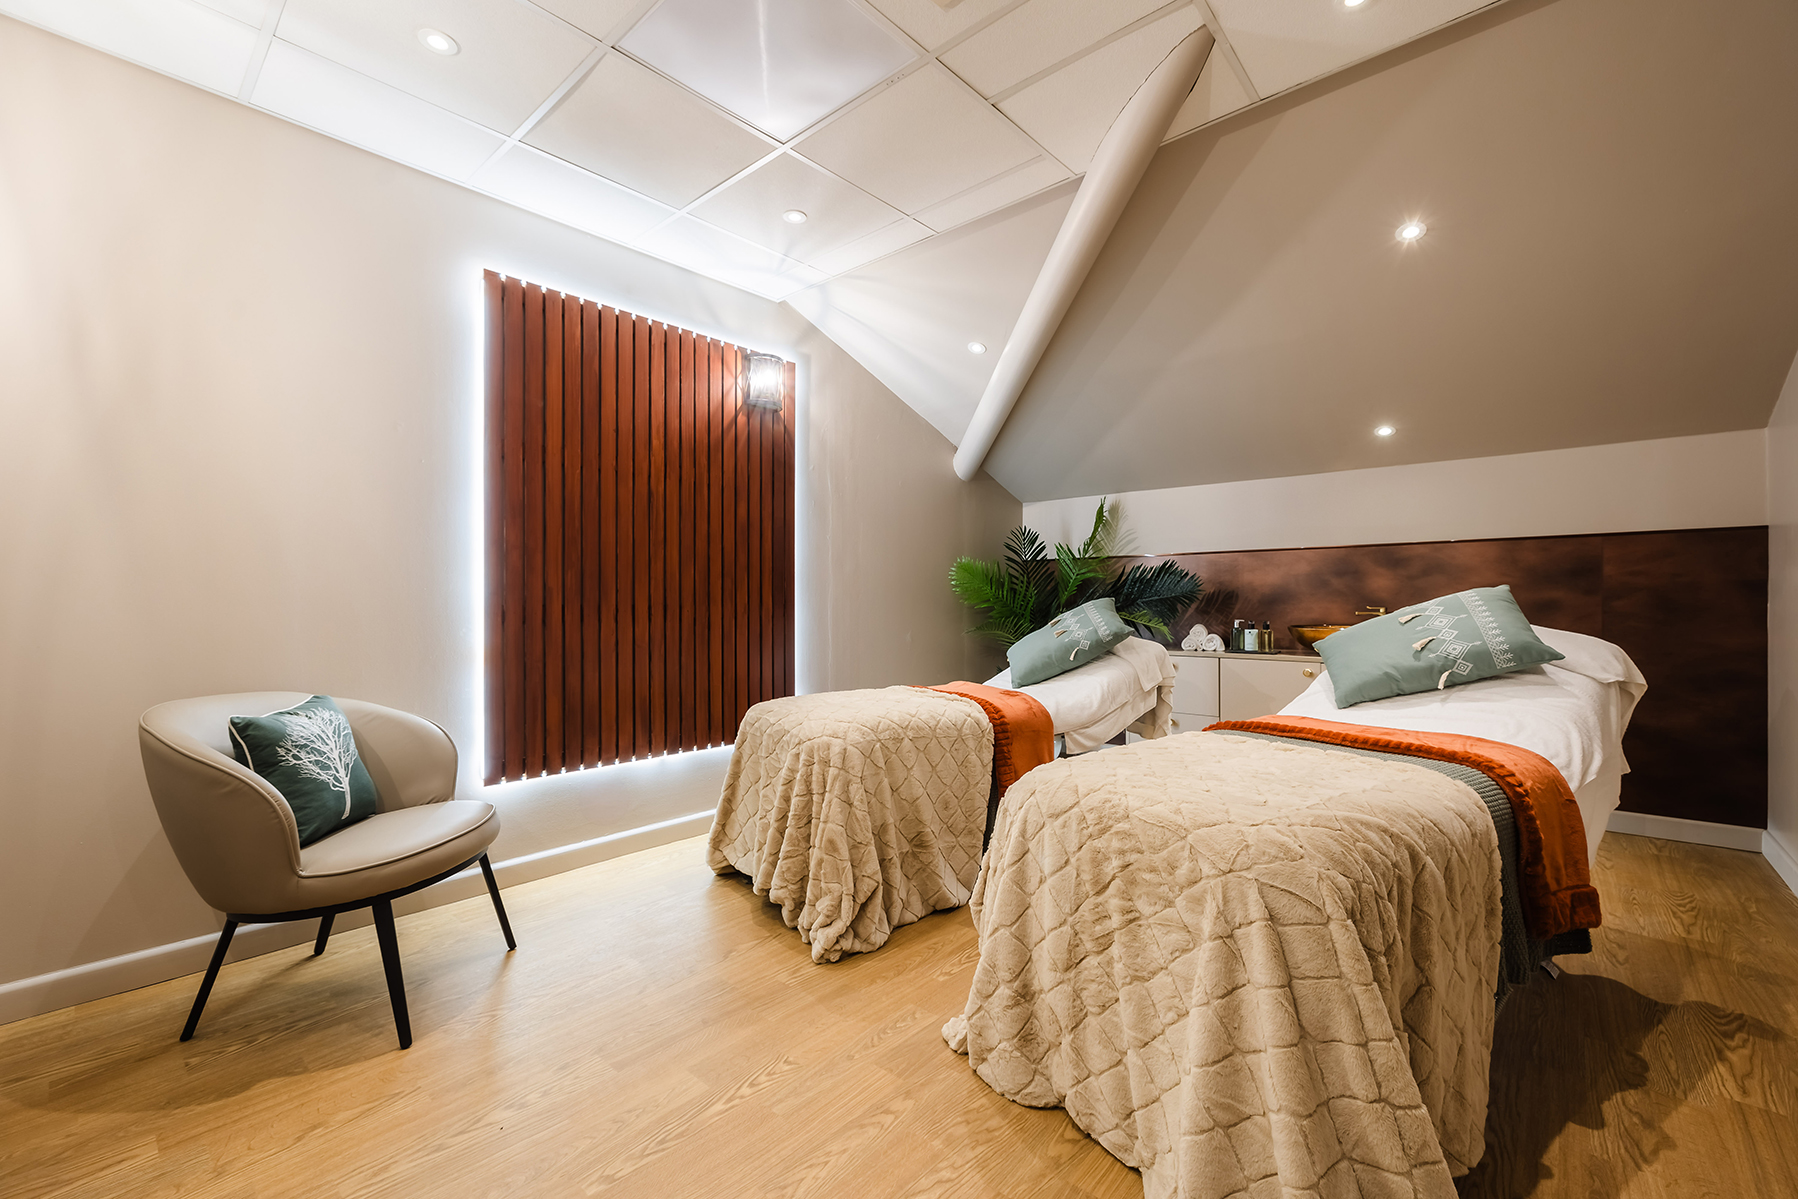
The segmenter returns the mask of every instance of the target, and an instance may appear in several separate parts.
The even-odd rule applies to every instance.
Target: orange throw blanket
[[[1030,769],[1054,759],[1054,736],[1052,719],[1045,706],[1027,694],[965,681],[957,681],[928,689],[959,695],[976,701],[986,713],[994,732],[994,772],[997,798]]]
[[[1499,784],[1511,802],[1519,837],[1520,902],[1530,936],[1539,940],[1576,929],[1596,928],[1601,922],[1599,895],[1590,882],[1585,834],[1579,808],[1565,779],[1549,761],[1530,751],[1510,744],[1470,736],[1404,731],[1345,724],[1304,717],[1276,716],[1244,721],[1225,721],[1210,726],[1206,731],[1245,731],[1402,754],[1476,768]]]

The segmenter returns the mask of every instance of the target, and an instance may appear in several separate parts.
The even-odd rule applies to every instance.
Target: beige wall
[[[1762,848],[1790,886],[1798,892],[1798,364],[1795,360],[1767,432],[1767,466],[1770,518],[1769,663],[1769,758],[1768,835]]]
[[[988,551],[1021,508],[990,480],[965,488],[949,473],[949,443],[793,312],[0,17],[0,765],[7,862],[0,880],[0,985],[150,949],[133,982],[196,967],[194,948],[156,958],[156,947],[211,934],[217,921],[187,885],[157,826],[136,755],[135,720],[142,708],[171,697],[262,688],[308,689],[378,700],[438,719],[464,748],[463,794],[493,797],[506,823],[494,859],[516,859],[712,807],[727,755],[717,751],[483,790],[468,769],[477,751],[476,477],[480,270],[493,268],[797,359],[800,373],[800,682],[812,689],[980,675],[943,578],[957,552]],[[0,987],[0,1020],[38,1003],[25,989]],[[99,987],[101,973],[57,992],[63,1002]]]
[[[1137,553],[1154,554],[1735,526],[1766,523],[1766,431],[1758,430],[1247,481],[1120,493],[1121,524]],[[1025,520],[1051,539],[1074,541],[1089,526],[1098,496],[1025,504]]]

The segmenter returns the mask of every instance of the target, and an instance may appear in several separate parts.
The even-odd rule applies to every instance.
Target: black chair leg
[[[325,950],[333,925],[334,913],[326,913],[321,919],[315,943],[313,956],[321,955]]]
[[[516,944],[487,853],[480,855],[479,862],[501,927],[510,952],[516,949]]]
[[[397,1032],[401,1049],[409,1048],[412,1038],[392,908],[390,900],[379,900],[373,906],[373,914]]]
[[[227,918],[180,1039],[183,1043],[192,1039],[201,1016],[233,938],[238,921]]]

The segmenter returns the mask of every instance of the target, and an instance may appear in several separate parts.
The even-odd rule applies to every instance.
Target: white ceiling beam
[[[1148,76],[1103,138],[1003,350],[954,457],[954,469],[963,481],[976,476],[1010,413],[1165,136],[1170,123],[1196,83],[1215,42],[1210,27],[1201,27],[1182,41]]]

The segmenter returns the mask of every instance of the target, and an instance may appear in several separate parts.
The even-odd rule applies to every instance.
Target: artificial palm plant
[[[1170,626],[1199,596],[1203,581],[1169,560],[1148,567],[1140,563],[1123,568],[1114,556],[1117,551],[1116,508],[1101,498],[1089,537],[1077,548],[1057,543],[1051,556],[1040,534],[1027,526],[1018,526],[1007,535],[1001,560],[959,558],[951,568],[950,583],[959,598],[985,615],[971,632],[1008,646],[1064,611],[1094,599],[1112,598],[1119,616],[1144,631],[1171,638]]]

